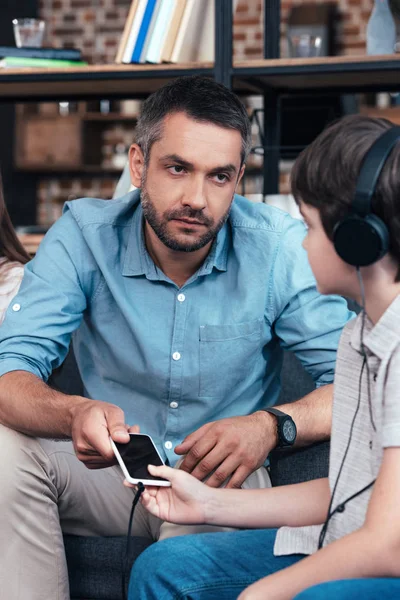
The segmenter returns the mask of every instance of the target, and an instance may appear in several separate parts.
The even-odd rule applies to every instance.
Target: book
[[[19,48],[17,47],[0,46],[0,57],[25,57],[32,58],[53,59],[75,61],[81,61],[81,50],[73,48],[60,48],[42,47],[38,48],[24,47]]]
[[[123,33],[121,37],[116,57],[115,62],[118,63],[122,63],[124,53],[128,40],[131,31],[132,25],[137,8],[138,4],[138,0],[132,0],[130,8],[128,14]]]
[[[123,55],[122,62],[126,64],[130,64],[133,52],[145,10],[147,4],[147,0],[137,0],[137,7],[134,16],[129,34]]]
[[[169,28],[163,46],[161,50],[160,62],[170,62],[173,49],[176,39],[181,23],[186,4],[186,0],[175,0],[175,5],[173,13],[171,19]]]
[[[186,5],[171,57],[171,62],[179,63],[188,62],[192,62],[196,60],[196,51],[200,43],[200,39],[202,31],[202,16],[204,12],[204,0],[201,3],[196,0],[187,0]]]
[[[19,67],[32,68],[40,67],[47,68],[66,68],[87,66],[88,63],[81,61],[70,61],[62,60],[21,57],[15,57],[11,56],[0,59],[0,67],[5,68],[15,68]]]
[[[150,24],[151,20],[156,4],[156,0],[147,0],[147,4],[145,10],[138,34],[136,42],[131,59],[131,63],[139,63],[146,37]]]
[[[163,0],[154,29],[153,34],[151,37],[146,55],[144,57],[144,61],[151,63],[161,63],[161,54],[170,26],[176,2],[176,0]]]
[[[165,4],[165,0],[156,0],[156,5],[154,9],[150,24],[148,30],[143,48],[141,53],[140,62],[142,63],[146,62],[146,56],[150,45],[154,39],[153,35],[158,18],[159,13]],[[170,2],[174,0],[168,0]]]
[[[179,29],[171,55],[170,62],[178,63],[197,62],[213,62],[215,58],[215,2],[219,0],[202,0],[199,2],[196,0],[187,0]],[[232,5],[233,15],[235,12],[239,0],[233,0]]]

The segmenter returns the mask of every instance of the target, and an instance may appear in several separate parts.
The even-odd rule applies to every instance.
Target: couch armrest
[[[273,486],[285,485],[322,478],[328,476],[330,442],[326,441],[317,443],[309,446],[293,450],[279,449],[272,451],[269,457],[270,461],[270,475]]]

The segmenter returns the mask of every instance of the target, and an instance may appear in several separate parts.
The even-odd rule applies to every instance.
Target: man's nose
[[[207,206],[206,195],[204,186],[204,182],[199,179],[195,179],[186,191],[184,196],[182,200],[182,204],[186,206],[190,206],[194,210],[202,210]]]

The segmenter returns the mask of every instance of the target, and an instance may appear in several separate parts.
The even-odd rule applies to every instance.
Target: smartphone
[[[150,464],[157,466],[165,465],[151,437],[146,434],[131,433],[129,442],[125,443],[120,443],[116,442],[110,438],[111,444],[114,452],[127,481],[133,484],[137,484],[141,481],[144,485],[161,486],[171,486],[170,482],[163,478],[158,478],[150,474],[147,467]]]

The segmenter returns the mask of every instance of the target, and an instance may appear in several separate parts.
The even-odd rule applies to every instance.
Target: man
[[[350,315],[340,298],[321,299],[301,246],[304,225],[272,207],[253,204],[235,195],[250,147],[250,126],[245,109],[232,93],[206,77],[179,78],[151,96],[145,103],[130,154],[131,183],[142,189],[115,201],[87,199],[67,203],[63,217],[51,228],[33,261],[27,266],[20,293],[13,301],[0,334],[0,443],[6,458],[0,468],[2,486],[0,526],[2,590],[9,599],[69,598],[61,532],[92,535],[125,535],[133,491],[124,487],[110,447],[109,434],[118,442],[127,442],[129,430],[150,433],[170,466],[183,456],[182,468],[215,487],[229,479],[228,487],[269,485],[264,463],[270,451],[278,442],[276,417],[262,409],[277,402],[283,347],[295,352],[314,378],[319,389],[300,401],[281,409],[292,416],[297,426],[297,443],[307,443],[330,436],[331,386],[320,387],[332,381],[337,343],[341,329]],[[85,397],[62,395],[44,383],[64,358],[74,332],[74,349],[85,389]],[[138,506],[132,533],[156,538],[176,535]],[[73,442],[53,442],[48,438],[69,439]]]

